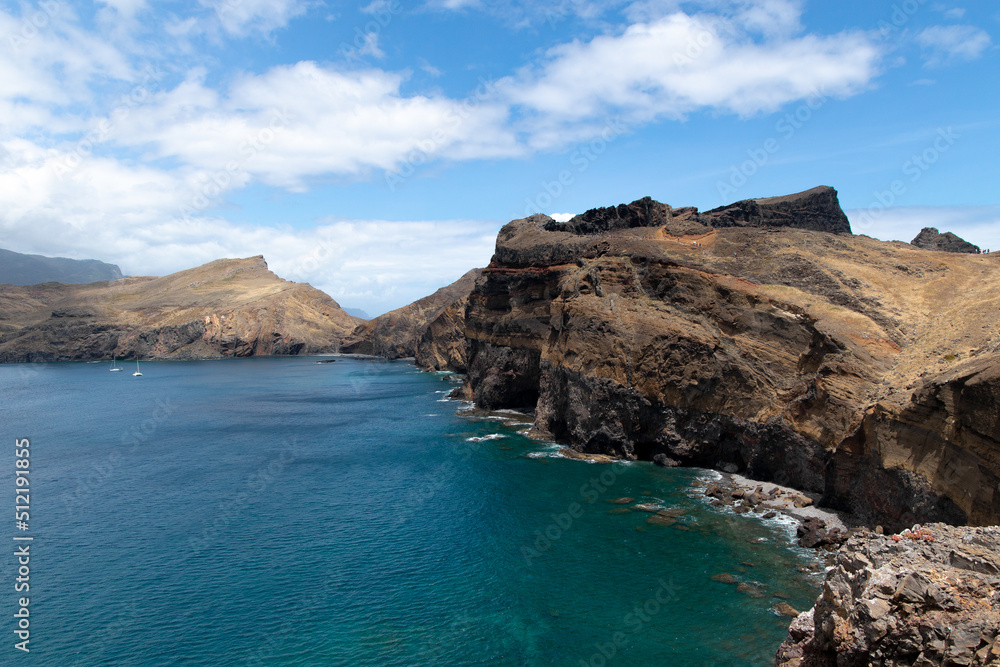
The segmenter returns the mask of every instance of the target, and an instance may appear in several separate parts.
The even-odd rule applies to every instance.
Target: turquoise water
[[[505,420],[462,417],[462,404],[442,399],[453,384],[447,376],[417,372],[411,365],[346,359],[322,366],[307,358],[143,364],[143,378],[107,371],[107,364],[0,365],[1,427],[4,439],[31,438],[31,523],[32,546],[30,655],[13,650],[16,565],[9,546],[2,563],[3,664],[94,665],[769,665],[789,623],[769,610],[783,595],[796,609],[808,608],[816,595],[816,579],[799,571],[812,557],[790,544],[784,528],[711,510],[690,485],[708,472],[658,469],[648,464],[598,465],[552,457],[551,447],[517,434],[524,426]],[[607,501],[625,496],[687,511],[671,526],[649,525],[649,515]],[[709,578],[723,571],[756,585],[757,598]],[[8,546],[16,532],[12,516],[2,527]],[[4,467],[12,484],[14,452],[11,446]]]

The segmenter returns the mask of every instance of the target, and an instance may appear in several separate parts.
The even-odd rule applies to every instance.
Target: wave
[[[497,433],[476,437],[471,437],[466,439],[467,442],[478,442],[501,439],[507,437],[506,435]]]

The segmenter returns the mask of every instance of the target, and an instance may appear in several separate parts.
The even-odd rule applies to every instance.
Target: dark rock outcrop
[[[543,225],[547,232],[564,231],[579,235],[601,234],[617,230],[647,227],[666,227],[672,229],[672,233],[693,234],[708,232],[712,228],[745,227],[795,228],[841,234],[851,234],[850,223],[840,206],[836,190],[827,186],[820,186],[810,190],[787,196],[744,200],[701,213],[694,207],[674,208],[646,197],[631,203],[612,207],[593,209],[575,217],[565,223],[560,223],[550,220]]]
[[[977,246],[968,242],[951,232],[940,233],[936,228],[926,227],[912,240],[911,244],[925,250],[942,251],[956,253],[979,254],[982,250]]]
[[[786,196],[745,200],[705,212],[701,218],[714,227],[748,226],[753,227],[791,227],[816,231],[841,234],[851,234],[850,222],[840,206],[836,190],[827,186],[820,186],[804,192]]]
[[[22,287],[4,286],[0,291],[0,362],[53,361],[134,357],[183,359],[337,352],[344,336],[356,326],[358,320],[346,314],[332,298],[308,285],[285,281],[270,272],[262,256],[244,259],[225,259],[160,278],[127,278],[110,283],[71,285],[52,283]]]
[[[953,527],[943,524],[930,524],[890,536],[866,532],[851,537],[837,554],[835,566],[828,573],[814,608],[798,616],[790,627],[787,638],[776,653],[776,664],[785,667],[861,667],[875,664],[889,667],[907,665],[1000,665],[1000,529]]]

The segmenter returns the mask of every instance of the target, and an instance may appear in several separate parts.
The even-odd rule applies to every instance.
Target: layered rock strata
[[[225,259],[160,278],[131,278],[85,285],[50,283],[22,287],[0,286],[0,362],[86,360],[134,357],[183,359],[303,354],[338,351],[342,340],[361,321],[346,314],[333,299],[309,285],[285,281],[269,271],[262,256],[243,259]]]
[[[390,359],[397,359],[417,356],[420,343],[426,336],[430,336],[424,343],[424,351],[420,354],[425,366],[444,370],[455,370],[464,369],[464,333],[457,322],[463,315],[457,302],[464,303],[481,273],[482,269],[473,269],[453,283],[438,290],[432,295],[358,325],[349,335],[343,346],[343,352],[353,354],[364,354]],[[428,332],[430,327],[439,317],[445,318],[435,328],[437,335]],[[443,348],[434,350],[431,346],[433,340],[439,340]],[[447,337],[453,342],[445,342]]]
[[[563,224],[541,215],[510,222],[499,232],[495,255],[468,298],[463,320],[456,309],[425,344],[426,359],[454,358],[459,336],[465,335],[468,385],[478,407],[533,409],[537,435],[566,442],[581,451],[650,460],[659,455],[687,465],[735,469],[755,479],[773,481],[822,495],[822,503],[851,511],[860,519],[894,530],[925,521],[995,523],[1000,517],[1000,499],[993,495],[1000,466],[996,395],[1000,388],[1000,257],[942,254],[850,234],[832,188],[818,188],[799,195],[744,202],[705,213],[642,199],[627,205],[590,211]],[[435,348],[438,339],[453,351]]]

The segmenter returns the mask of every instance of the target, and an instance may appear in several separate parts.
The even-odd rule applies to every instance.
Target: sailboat
[[[138,377],[142,376],[142,374],[139,370],[139,361],[137,356],[136,361],[137,369],[135,373],[133,373],[133,376]]]
[[[117,357],[113,356],[113,361],[112,366],[110,369],[111,372],[119,372],[123,369],[116,367],[116,358]]]

